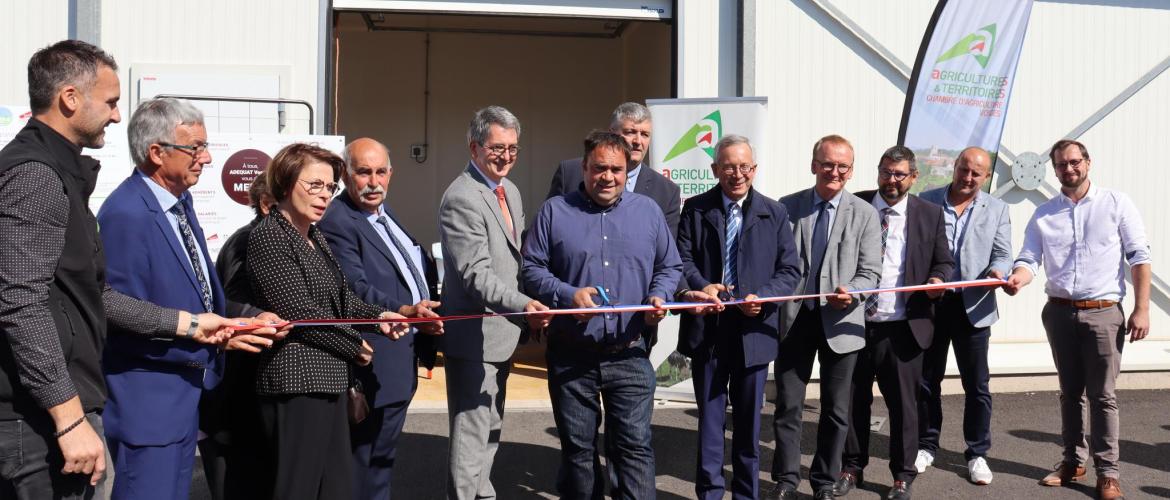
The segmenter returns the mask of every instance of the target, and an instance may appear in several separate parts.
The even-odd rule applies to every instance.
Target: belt
[[[606,344],[576,341],[564,341],[556,342],[556,348],[565,352],[570,352],[574,351],[592,354],[600,354],[607,355],[620,353],[630,349],[641,348],[644,346],[643,340],[640,336],[630,341],[616,344]]]
[[[1057,297],[1050,297],[1047,299],[1052,303],[1068,306],[1071,306],[1077,309],[1099,309],[1114,307],[1118,302],[1110,300],[1073,300]]]

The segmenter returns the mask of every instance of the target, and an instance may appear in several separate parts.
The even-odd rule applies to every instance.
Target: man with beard
[[[934,300],[942,295],[942,290],[910,293],[888,292],[867,295],[865,302],[866,324],[866,345],[859,355],[853,376],[851,419],[844,452],[841,476],[835,486],[834,495],[841,496],[861,479],[869,458],[870,410],[873,399],[873,383],[876,378],[890,415],[890,469],[895,481],[886,498],[893,500],[908,500],[911,496],[911,485],[917,472],[914,465],[918,441],[918,418],[917,393],[922,375],[923,352],[932,344]],[[904,146],[893,146],[883,153],[878,166],[878,190],[858,192],[858,197],[869,202],[879,215],[881,230],[882,264],[879,288],[941,283],[952,275],[953,261],[946,238],[945,225],[941,207],[907,194],[917,178],[918,171],[913,152]]]
[[[348,283],[362,300],[411,317],[437,318],[437,272],[434,261],[407,231],[390,209],[386,194],[393,172],[387,147],[373,139],[360,137],[345,147],[344,192],[329,206],[318,225],[339,263]],[[407,409],[417,387],[417,367],[420,359],[428,368],[433,368],[435,359],[434,335],[443,333],[443,323],[439,321],[419,324],[417,330],[428,335],[418,335],[412,330],[397,340],[364,331],[361,335],[375,351],[370,365],[356,369],[358,380],[372,411],[363,421],[351,425],[354,466],[354,492],[357,499],[389,499],[397,445],[405,420]]]
[[[1062,192],[1037,208],[1026,228],[1023,245],[1004,290],[1013,295],[1031,282],[1043,264],[1047,275],[1045,293],[1049,296],[1041,315],[1056,366],[1060,388],[1061,436],[1064,450],[1062,460],[1039,484],[1056,487],[1085,478],[1088,455],[1093,454],[1098,498],[1110,500],[1123,497],[1119,484],[1119,411],[1115,388],[1126,331],[1132,343],[1147,337],[1149,330],[1149,297],[1151,278],[1151,254],[1140,214],[1128,195],[1094,185],[1089,179],[1091,159],[1084,144],[1066,138],[1053,144],[1049,155]],[[1121,303],[1126,292],[1123,261],[1129,265],[1134,289],[1134,309],[1127,322]],[[1086,398],[1088,402],[1089,426],[1084,421]]]
[[[585,181],[578,191],[550,199],[540,209],[524,247],[522,272],[524,288],[555,308],[592,308],[601,305],[651,304],[658,308],[672,296],[680,278],[682,265],[666,220],[648,197],[626,191],[626,170],[632,162],[629,146],[620,135],[610,132],[595,132],[586,137],[582,177]],[[605,484],[595,462],[595,450],[604,399],[604,417],[614,445],[608,454],[617,477],[615,497],[626,499],[652,499],[655,495],[654,451],[651,445],[651,421],[656,372],[646,356],[649,349],[642,330],[661,321],[666,312],[665,308],[644,312],[559,315],[551,322],[547,355],[549,391],[561,446],[561,461],[556,488],[563,498],[602,498]]]

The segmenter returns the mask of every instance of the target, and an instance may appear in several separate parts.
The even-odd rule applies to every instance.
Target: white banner
[[[646,103],[652,114],[654,123],[653,138],[650,149],[650,165],[680,186],[682,200],[704,193],[718,182],[710,167],[714,160],[714,146],[724,135],[735,134],[747,137],[752,143],[756,164],[767,165],[767,97],[746,97],[741,98],[691,99],[649,99]],[[757,171],[755,184],[759,185],[763,171]]]
[[[991,153],[993,167],[996,160],[1012,87],[1033,0],[941,0],[927,28],[916,62],[905,106],[898,142],[916,152],[921,177],[914,187],[915,192],[947,184],[951,181],[954,160],[962,149],[977,145]]]

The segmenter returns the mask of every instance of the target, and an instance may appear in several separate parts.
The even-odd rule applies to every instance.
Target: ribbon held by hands
[[[239,326],[233,329],[238,332],[242,332],[270,326],[278,329],[290,324],[297,326],[373,325],[384,323],[398,323],[407,324],[454,321],[498,317],[526,316],[532,314],[551,315],[599,314],[612,313],[641,312],[664,309],[670,311],[696,309],[710,306],[711,302],[667,302],[658,307],[649,304],[629,305],[607,305],[585,308],[551,309],[546,311],[453,315],[430,318],[380,318],[358,319],[350,318],[328,319],[308,319],[288,321],[280,324]],[[998,287],[1004,284],[1005,280],[993,278],[973,280],[851,291],[850,295],[860,294],[865,295],[877,293],[908,293],[922,291],[944,290],[980,287]],[[758,297],[752,300],[738,299],[721,302],[726,306],[751,303],[772,303],[816,299],[838,295],[834,292],[827,293],[765,297]]]

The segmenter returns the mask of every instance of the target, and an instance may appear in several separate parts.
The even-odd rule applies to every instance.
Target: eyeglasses
[[[1075,169],[1086,160],[1082,158],[1078,158],[1062,162],[1055,162],[1054,167],[1058,170],[1063,170],[1067,167]]]
[[[904,180],[914,174],[914,172],[895,172],[887,170],[879,170],[879,178],[887,180],[892,178],[894,181],[900,182]]]
[[[158,143],[158,145],[186,151],[189,151],[192,156],[197,156],[208,150],[208,144],[204,142],[200,142],[192,145],[185,145],[162,142]]]
[[[509,153],[513,157],[517,156],[520,149],[520,147],[515,145],[510,146],[498,145],[491,146],[481,145],[486,150],[493,156],[497,157],[502,156],[505,152]]]
[[[307,193],[311,195],[319,194],[323,189],[328,191],[331,194],[335,194],[339,188],[338,184],[333,182],[327,183],[321,180],[305,181],[307,180],[298,179],[298,181],[305,184]]]
[[[814,162],[823,172],[831,172],[835,170],[838,174],[845,174],[852,170],[853,166],[848,164],[842,163],[825,162],[814,160]]]
[[[743,175],[748,175],[756,169],[757,165],[753,164],[741,164],[737,165],[731,164],[727,164],[723,165],[717,165],[718,170],[726,175],[731,175],[737,172]]]

